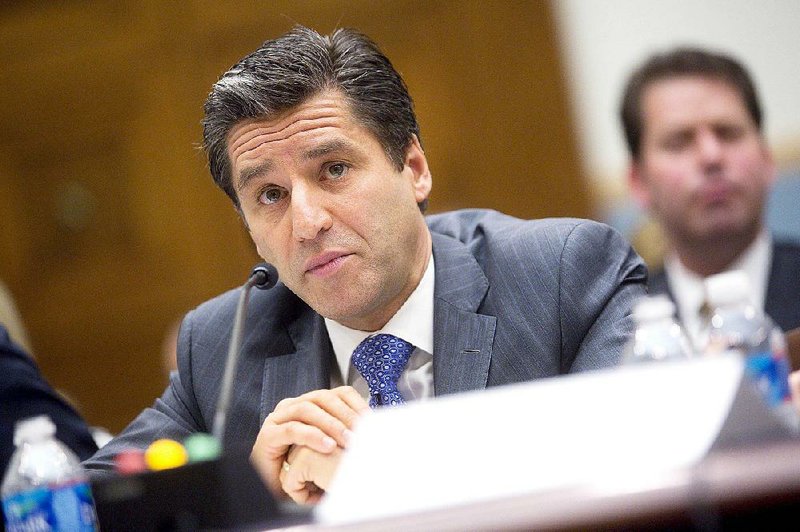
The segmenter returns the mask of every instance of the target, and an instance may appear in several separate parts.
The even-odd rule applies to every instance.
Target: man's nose
[[[299,241],[312,240],[322,231],[330,229],[332,222],[332,218],[325,204],[324,194],[320,191],[299,183],[293,187],[291,194],[291,208],[293,237]]]
[[[720,166],[724,150],[723,143],[713,131],[702,131],[698,137],[698,152],[701,163],[705,166],[715,168]]]

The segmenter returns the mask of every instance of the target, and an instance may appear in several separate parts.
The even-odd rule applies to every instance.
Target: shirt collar
[[[729,268],[729,270],[741,270],[745,272],[750,281],[752,303],[763,310],[765,304],[767,287],[772,257],[772,240],[768,232],[762,231],[757,238],[733,264]]]
[[[700,325],[697,312],[704,299],[704,278],[685,267],[678,257],[674,254],[670,254],[665,260],[664,267],[669,279],[669,283],[681,317],[690,335],[694,336],[698,334]],[[751,289],[751,301],[760,308],[764,308],[765,299],[772,254],[772,239],[767,231],[762,230],[754,241],[745,250],[725,271],[740,270],[744,271],[750,281]]]
[[[435,272],[433,254],[431,254],[430,259],[423,276],[418,285],[398,311],[379,331],[369,332],[349,328],[333,320],[326,318],[324,319],[341,374],[346,380],[350,364],[350,358],[354,349],[367,337],[374,334],[385,333],[392,334],[412,344],[417,348],[427,352],[433,355],[433,313]]]

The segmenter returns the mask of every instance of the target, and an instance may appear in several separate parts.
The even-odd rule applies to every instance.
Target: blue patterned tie
[[[368,337],[357,346],[352,355],[352,362],[369,386],[370,398],[369,404],[372,409],[379,406],[403,404],[405,401],[397,389],[397,383],[409,358],[415,346],[391,334],[379,334]]]

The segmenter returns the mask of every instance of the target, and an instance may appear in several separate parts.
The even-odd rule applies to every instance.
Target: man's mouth
[[[352,254],[341,251],[330,251],[315,256],[309,259],[305,265],[305,273],[315,275],[324,275],[329,274],[337,270],[346,260]]]
[[[709,186],[701,190],[701,197],[704,203],[708,205],[714,205],[727,203],[733,194],[733,188],[728,185],[720,184],[722,185]]]

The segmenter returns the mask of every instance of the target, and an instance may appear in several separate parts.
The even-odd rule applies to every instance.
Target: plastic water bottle
[[[47,415],[21,420],[15,425],[14,442],[16,448],[2,482],[2,502],[7,532],[51,531],[93,531],[97,529],[95,509],[86,474],[75,454],[55,438],[56,427]]]
[[[792,404],[788,380],[790,368],[785,337],[780,328],[761,310],[752,303],[748,277],[741,271],[731,271],[708,277],[705,281],[706,298],[713,310],[708,326],[705,352],[709,356],[734,351],[744,357],[746,374],[754,383],[766,401],[791,428],[797,430],[798,418]]]
[[[682,327],[675,318],[676,305],[667,297],[662,295],[644,297],[636,304],[633,310],[633,315],[636,325],[635,333],[627,345],[622,358],[621,364],[630,364],[644,362],[680,360],[689,360],[693,355],[691,345]]]

